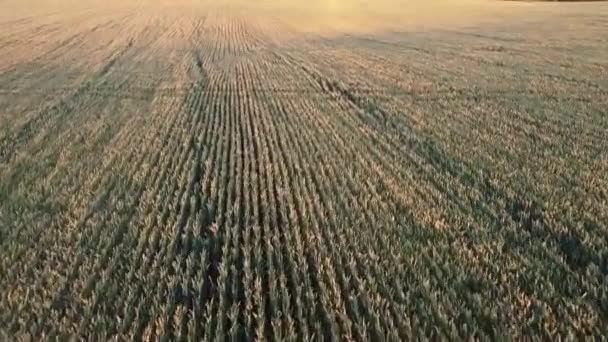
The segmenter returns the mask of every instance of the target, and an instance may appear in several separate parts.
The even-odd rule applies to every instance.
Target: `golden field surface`
[[[602,338],[608,328],[608,3],[540,3],[469,0],[406,1],[314,0],[290,4],[276,0],[0,1],[0,340],[80,339],[85,340],[271,340],[392,341],[413,340]]]

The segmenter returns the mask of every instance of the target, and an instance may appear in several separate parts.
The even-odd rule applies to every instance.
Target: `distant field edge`
[[[575,2],[579,3],[586,2],[604,2],[608,1],[608,0],[504,0],[502,1],[517,2]]]

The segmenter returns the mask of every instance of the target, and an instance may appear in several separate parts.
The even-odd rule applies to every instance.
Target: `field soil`
[[[71,336],[87,340],[179,340],[389,340],[482,338],[601,338],[608,325],[608,6],[599,2],[583,4],[437,0],[433,2],[314,0],[289,5],[278,1],[162,1],[0,1],[0,340],[51,339]]]

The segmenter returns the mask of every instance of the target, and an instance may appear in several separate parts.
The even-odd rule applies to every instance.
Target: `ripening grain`
[[[44,5],[11,0],[0,2],[0,340],[74,338],[89,340],[336,340],[488,339],[536,337],[543,339],[601,337],[608,324],[608,8],[603,3],[561,4],[437,0],[435,4],[415,2],[312,1],[286,5],[279,2],[155,0],[114,2],[63,0]]]

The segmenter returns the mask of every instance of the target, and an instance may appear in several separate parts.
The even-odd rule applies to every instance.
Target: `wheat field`
[[[602,339],[608,325],[608,3],[574,4],[439,0],[432,2],[329,0],[286,4],[275,0],[169,1],[0,1],[0,340],[285,340],[374,341],[490,339]]]

